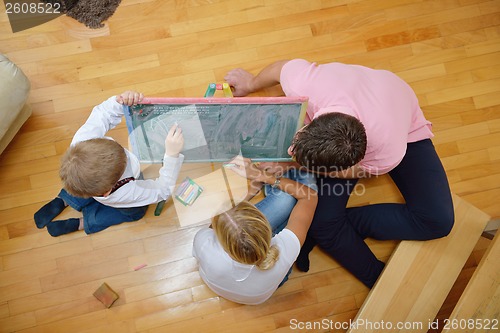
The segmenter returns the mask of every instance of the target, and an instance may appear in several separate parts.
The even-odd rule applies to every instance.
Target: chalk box
[[[203,188],[195,182],[189,177],[186,177],[182,183],[177,187],[175,194],[175,198],[181,202],[185,206],[191,206],[203,191]]]

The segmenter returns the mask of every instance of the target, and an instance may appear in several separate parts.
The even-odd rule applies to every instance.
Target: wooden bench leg
[[[500,261],[500,235],[497,233],[470,280],[454,309],[449,319],[444,322],[445,326],[442,333],[471,332],[500,332]]]

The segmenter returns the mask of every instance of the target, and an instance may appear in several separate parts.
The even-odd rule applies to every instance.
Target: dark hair
[[[297,133],[293,143],[293,151],[296,161],[300,164],[312,170],[319,167],[326,168],[330,171],[335,171],[347,169],[362,160],[366,151],[367,141],[365,128],[359,120],[352,116],[337,112],[332,112],[320,116],[312,121],[312,122]]]

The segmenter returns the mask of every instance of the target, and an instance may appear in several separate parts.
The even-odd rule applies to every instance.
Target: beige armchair
[[[26,103],[27,101],[30,89],[30,82],[22,70],[18,67],[5,56],[0,53],[0,154],[4,151],[26,120],[28,119],[32,112],[31,107]]]

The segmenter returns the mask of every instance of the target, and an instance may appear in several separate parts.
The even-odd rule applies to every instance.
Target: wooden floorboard
[[[265,304],[258,306],[242,306],[217,297],[201,281],[191,251],[192,238],[199,227],[180,227],[172,202],[168,202],[161,216],[154,216],[152,208],[139,222],[123,224],[90,236],[81,232],[54,239],[34,225],[32,213],[57,194],[60,184],[58,177],[59,161],[75,132],[87,117],[92,107],[110,96],[128,89],[141,90],[145,95],[171,97],[202,97],[209,82],[222,82],[225,72],[237,66],[255,73],[272,61],[299,57],[320,63],[338,61],[394,71],[412,86],[428,119],[433,122],[434,142],[448,175],[453,192],[492,217],[500,216],[500,13],[500,0],[199,0],[195,1],[123,0],[103,29],[89,29],[71,18],[64,16],[24,31],[12,33],[5,10],[0,13],[0,50],[24,71],[32,83],[30,99],[33,114],[0,157],[0,332],[290,332],[293,321],[318,325],[324,319],[342,323],[354,318],[369,291],[333,260],[316,248],[311,256],[311,270],[307,273],[294,271],[289,281]],[[363,190],[349,200],[350,205],[403,200],[387,176],[359,183]],[[109,310],[91,295],[105,281],[121,296]],[[378,258],[387,261],[398,242],[368,240]],[[477,257],[465,266],[462,276],[471,276],[485,248],[482,242],[471,257]],[[127,130],[123,124],[110,133],[120,144],[127,145]],[[281,94],[275,87],[257,94],[265,97]],[[343,331],[321,327],[310,327],[312,332]],[[148,265],[136,272],[133,267],[144,263]],[[184,167],[184,174],[195,172]]]

